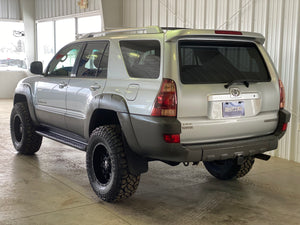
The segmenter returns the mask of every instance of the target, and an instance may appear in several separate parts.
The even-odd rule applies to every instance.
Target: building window
[[[99,16],[92,16],[88,17],[84,17],[78,18],[78,34],[83,34],[93,32],[100,32],[101,30],[101,17]]]
[[[24,24],[21,22],[0,22],[1,31],[0,54],[0,70],[18,70],[27,69],[26,57],[25,53],[24,34]]]
[[[38,60],[42,62],[44,66],[45,67],[50,61],[54,55],[55,52],[54,47],[54,23],[51,21],[47,22],[37,23],[37,35],[38,55]]]
[[[56,52],[58,51],[67,44],[75,40],[75,19],[73,18],[69,18],[71,19],[67,19],[57,20],[56,23],[56,46]]]
[[[96,16],[82,17],[76,18],[72,18],[53,20],[45,22],[37,22],[37,40],[38,60],[43,62],[44,68],[46,68],[48,64],[54,55],[56,53],[63,47],[67,44],[75,40],[77,35],[93,32],[97,32],[101,31],[101,19],[100,14]]]

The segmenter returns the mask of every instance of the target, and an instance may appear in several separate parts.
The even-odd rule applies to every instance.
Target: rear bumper
[[[276,149],[278,146],[278,137],[271,135],[259,137],[240,140],[216,143],[197,145],[196,146],[190,145],[185,148],[192,152],[201,149],[202,153],[201,161],[210,161],[227,159],[231,158],[235,158],[238,156],[249,156],[254,155],[268,151]]]
[[[238,156],[247,156],[254,155],[276,149],[278,145],[278,140],[284,135],[285,131],[281,131],[284,123],[288,123],[290,118],[290,113],[285,110],[279,110],[279,120],[278,125],[274,133],[269,135],[251,138],[228,141],[202,144],[190,144],[170,143],[166,143],[163,138],[164,134],[181,134],[181,124],[176,118],[168,118],[152,117],[136,115],[130,115],[130,117],[135,138],[135,145],[130,147],[138,154],[148,158],[168,161],[183,162],[211,161],[216,160],[221,160],[230,158],[234,158]],[[128,140],[129,146],[133,141]]]

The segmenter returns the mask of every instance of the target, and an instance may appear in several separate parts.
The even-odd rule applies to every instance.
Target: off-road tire
[[[42,136],[38,135],[35,131],[35,128],[31,119],[28,108],[26,103],[22,102],[15,104],[12,110],[10,120],[10,127],[11,137],[13,144],[15,148],[19,153],[27,155],[31,155],[38,151],[40,148],[42,141]]]
[[[101,126],[95,129],[91,134],[86,153],[86,164],[88,177],[91,185],[98,197],[107,202],[116,202],[130,197],[136,190],[138,186],[140,178],[140,175],[135,175],[131,174],[128,168],[128,162],[126,158],[121,132],[119,126],[113,125],[109,125],[105,126]]]
[[[238,159],[232,159],[213,161],[203,162],[206,168],[210,174],[217,178],[222,180],[226,180],[240,178],[246,175],[251,169],[255,161],[253,157],[246,157],[241,165],[238,165],[237,160]]]

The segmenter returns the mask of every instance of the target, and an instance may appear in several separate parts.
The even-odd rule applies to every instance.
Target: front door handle
[[[101,88],[101,86],[99,85],[92,85],[91,87],[90,85],[90,90],[95,91]]]
[[[59,88],[61,88],[61,89],[67,86],[67,83],[63,82],[61,83],[59,83]]]

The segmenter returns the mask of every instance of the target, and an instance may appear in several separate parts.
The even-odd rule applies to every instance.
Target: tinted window
[[[75,64],[76,59],[78,54],[79,54],[82,44],[73,44],[75,45],[71,45],[64,48],[59,52],[58,52],[52,60],[49,65],[47,74],[49,75],[62,76],[69,76],[71,73]]]
[[[109,46],[108,42],[91,42],[93,43],[88,43],[82,56],[79,62],[79,66],[77,74],[77,76],[86,77],[95,77],[106,78],[107,75],[108,59]]]
[[[133,41],[120,41],[120,45],[123,57],[129,76],[137,78],[158,78],[160,73],[160,53],[161,55],[160,46],[160,42],[153,40],[135,40]]]
[[[180,67],[180,74],[182,83],[186,84],[219,83],[226,83],[232,81],[254,81],[259,82],[270,81],[270,77],[263,59],[259,51],[254,43],[218,42],[179,41]]]

